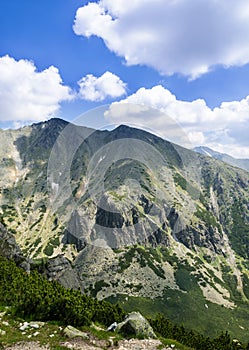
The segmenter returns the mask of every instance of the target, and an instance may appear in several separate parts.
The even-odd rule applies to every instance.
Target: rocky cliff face
[[[249,176],[247,172],[185,149],[143,131],[123,126],[111,131],[97,131],[72,125],[58,119],[12,131],[1,131],[0,166],[1,171],[0,188],[1,220],[18,243],[24,255],[38,262],[48,258],[48,264],[42,270],[50,278],[55,278],[68,287],[79,288],[102,299],[118,300],[128,306],[137,303],[148,311],[152,299],[155,311],[162,311],[179,322],[184,322],[191,318],[214,310],[221,315],[218,324],[222,324],[224,316],[239,320],[238,332],[245,333],[248,329],[249,269],[249,212],[248,197]],[[207,330],[209,326],[207,321],[202,326]],[[230,328],[235,326],[235,321],[230,321]],[[180,308],[185,311],[178,318]]]
[[[30,267],[31,261],[29,258],[23,256],[22,252],[20,248],[16,243],[14,235],[9,232],[8,231],[2,223],[0,223],[0,255],[7,258],[15,261],[17,265],[25,269],[25,271],[29,272],[30,271]]]

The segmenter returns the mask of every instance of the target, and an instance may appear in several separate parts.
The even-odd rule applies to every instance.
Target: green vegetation
[[[0,262],[0,304],[5,305],[11,305],[13,309],[13,313],[18,316],[31,320],[51,321],[55,320],[67,324],[79,326],[88,325],[96,321],[100,322],[106,326],[115,321],[121,321],[125,315],[121,308],[117,305],[113,305],[104,301],[98,301],[81,293],[79,290],[68,290],[64,288],[56,282],[50,282],[34,270],[30,275],[18,267],[13,263],[1,257]]]
[[[233,299],[234,300],[235,300],[237,304],[239,303],[240,305],[241,301],[241,297],[242,298],[241,294],[238,290],[237,285],[238,287],[238,281],[236,275],[234,275],[232,270],[229,270],[229,267],[223,265],[222,267],[223,275],[223,279],[226,284],[227,288],[229,291]]]
[[[161,261],[161,258],[157,250],[151,248],[136,246],[134,246],[129,249],[124,255],[119,258],[119,268],[120,268],[118,272],[121,273],[131,265],[132,261],[132,259],[136,256],[137,259],[141,267],[149,266],[155,273],[158,276],[164,279],[165,279],[164,271],[161,267],[160,265]]]
[[[97,281],[94,286],[94,288],[90,288],[91,295],[94,297],[96,297],[98,292],[104,287],[108,287],[110,285],[105,282],[103,281],[105,280],[100,280],[102,281]]]
[[[5,314],[1,320],[1,330],[5,331],[6,333],[0,336],[0,349],[3,349],[6,344],[10,345],[11,344],[20,343],[21,341],[26,342],[31,338],[32,341],[36,341],[42,345],[49,344],[51,350],[65,349],[65,347],[59,347],[59,343],[67,340],[60,328],[56,323],[52,322],[47,322],[43,327],[39,328],[38,333],[36,329],[31,329],[27,330],[24,335],[20,330],[20,322],[23,322],[23,320],[12,315]],[[6,313],[7,310],[8,314],[10,310],[4,307],[0,307],[0,312]],[[4,321],[6,325],[3,324]]]
[[[116,192],[112,191],[109,191],[110,195],[119,201],[122,201],[126,196],[123,194],[121,195]]]
[[[232,337],[245,342],[249,340],[248,313],[248,303],[243,301],[240,296],[240,301],[235,309],[228,309],[222,305],[214,304],[204,299],[201,289],[198,285],[198,276],[192,274],[188,267],[180,266],[179,272],[175,272],[177,282],[182,286],[183,291],[178,290],[166,289],[163,296],[153,299],[142,297],[135,297],[124,295],[118,295],[115,297],[109,297],[107,300],[113,303],[118,303],[128,312],[136,310],[151,318],[155,317],[157,313],[161,313],[173,323],[179,325],[183,325],[187,328],[195,331],[209,337],[216,337],[223,331],[228,331]]]
[[[209,350],[220,349],[228,350],[243,349],[249,349],[249,342],[247,346],[243,346],[241,343],[232,340],[230,336],[227,332],[223,333],[216,338],[211,340],[210,338],[205,337],[198,333],[191,331],[187,330],[183,327],[174,325],[167,319],[163,315],[159,314],[155,319],[149,319],[150,323],[155,331],[165,338],[171,338],[181,342],[181,343],[197,350]]]
[[[16,343],[20,344],[22,342],[27,343],[31,341],[29,347],[33,349],[36,343],[42,346],[49,346],[49,349],[54,350],[65,350],[69,347],[63,345],[66,341],[68,345],[70,340],[63,332],[64,327],[62,326],[60,322],[52,321],[46,322],[42,325],[40,325],[38,329],[30,327],[24,331],[20,330],[20,325],[24,323],[24,319],[14,316],[11,312],[11,308],[7,307],[0,307],[1,318],[0,318],[1,330],[6,333],[0,335],[0,350],[8,346]],[[107,331],[97,323],[90,326],[86,326],[78,327],[80,331],[81,331],[88,335],[90,339],[86,341],[86,345],[90,343],[96,346],[99,343],[105,345],[104,349],[109,348],[111,344],[118,345],[119,340],[123,339],[123,335],[116,333],[114,334]],[[110,337],[112,337],[112,341],[111,343]]]
[[[57,236],[58,237],[54,237],[49,240],[49,243],[54,247],[58,247],[60,244],[60,238]]]
[[[49,242],[43,251],[44,253],[44,254],[48,256],[52,256],[53,254],[54,249],[53,244],[52,246]]]
[[[0,305],[7,305],[11,306],[10,310],[15,317],[21,317],[29,320],[54,321],[46,326],[51,333],[51,328],[55,321],[65,325],[70,324],[77,326],[89,327],[92,322],[99,323],[107,326],[115,321],[119,322],[124,319],[125,313],[119,305],[113,305],[105,301],[99,301],[83,294],[77,290],[68,290],[64,288],[55,281],[50,282],[36,272],[28,274],[23,270],[17,267],[15,263],[4,258],[0,258]],[[150,318],[149,321],[156,332],[164,338],[163,342],[168,345],[168,339],[174,339],[182,344],[180,349],[186,350],[190,347],[197,350],[230,350],[249,349],[249,344],[246,346],[232,340],[230,336],[227,332],[223,333],[214,339],[208,338],[196,332],[190,331],[179,325],[173,324],[163,315],[159,314],[154,318]],[[12,339],[14,341],[18,339],[17,334],[13,330]],[[103,339],[106,335],[106,331],[101,331]]]
[[[58,247],[60,244],[60,239],[57,235],[57,237],[53,237],[51,238],[43,251],[45,255],[50,256],[52,256],[54,251],[54,248]]]
[[[121,273],[129,267],[131,263],[136,251],[135,247],[131,247],[123,256],[119,258],[119,271],[117,272]]]
[[[176,282],[177,284],[181,289],[181,290],[190,292],[196,285],[196,276],[192,274],[191,275],[191,270],[195,270],[193,268],[191,269],[188,264],[187,266],[184,265],[180,265],[175,273]]]
[[[195,213],[196,217],[197,217],[203,221],[209,226],[213,226],[213,227],[217,226],[219,229],[219,225],[220,226],[215,217],[211,212],[206,209],[202,209],[201,207],[197,206],[197,209]]]
[[[243,289],[245,294],[248,299],[249,299],[249,279],[248,275],[244,274],[243,275]]]
[[[244,216],[245,210],[243,209],[243,205],[242,201],[235,199],[234,203],[232,207],[232,214],[233,224],[231,232],[229,235],[229,238],[231,242],[233,249],[241,256],[246,259],[248,259],[249,257],[249,224],[247,223],[247,219]]]
[[[159,264],[160,264],[161,260],[160,256],[158,254],[154,249],[148,248],[142,248],[138,247],[137,250],[140,256],[140,265],[143,266],[148,266],[153,270],[156,275],[164,279],[165,279],[164,271]],[[160,263],[158,264],[154,263],[156,262]]]
[[[174,182],[190,195],[191,198],[195,200],[199,198],[200,194],[200,191],[186,180],[180,173],[176,173],[173,175],[174,181]]]

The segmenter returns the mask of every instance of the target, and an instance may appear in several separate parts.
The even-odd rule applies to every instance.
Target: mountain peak
[[[131,128],[131,127],[125,124],[121,124],[114,129],[116,130],[126,130]]]
[[[195,147],[193,150],[198,153],[211,157],[215,158],[215,156],[220,156],[225,155],[225,154],[217,152],[210,148],[205,146],[197,146],[199,147]]]
[[[235,166],[245,170],[249,171],[249,159],[241,159],[235,158],[225,153],[221,153],[214,150],[208,147],[204,146],[200,146],[193,148],[194,151],[203,155],[208,156],[215,159],[220,160],[224,162],[233,166]]]

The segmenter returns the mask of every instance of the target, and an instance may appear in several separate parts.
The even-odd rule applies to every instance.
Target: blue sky
[[[128,123],[141,125],[158,131],[166,137],[167,116],[173,119],[186,133],[193,145],[204,144],[219,151],[226,152],[238,157],[249,157],[249,142],[247,137],[249,129],[249,31],[249,6],[247,0],[222,0],[218,2],[214,0],[106,0],[99,1],[58,0],[10,0],[0,0],[0,128],[15,127],[56,116],[73,121],[82,113],[96,107],[121,101],[156,108],[163,112],[164,116],[150,117],[149,113],[144,113],[144,119],[133,113],[131,119],[125,111],[113,117],[113,111],[102,116],[98,112],[91,120],[87,119],[86,124],[94,127],[112,124]]]

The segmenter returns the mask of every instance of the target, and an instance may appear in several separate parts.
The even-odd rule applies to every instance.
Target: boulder
[[[116,328],[116,332],[120,332],[126,335],[132,335],[141,336],[145,338],[156,338],[156,336],[152,328],[147,320],[138,312],[130,312],[126,317],[124,321],[118,324]]]
[[[74,338],[79,337],[83,339],[89,339],[89,337],[87,333],[79,331],[79,330],[69,325],[69,326],[66,327],[63,332],[64,332],[65,335],[70,338]]]
[[[108,332],[112,332],[113,330],[113,332],[116,330],[117,326],[117,322],[115,322],[111,324],[107,329]]]
[[[6,331],[1,329],[0,330],[0,335],[2,336],[6,334]]]

